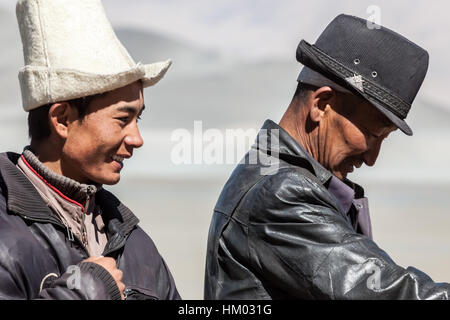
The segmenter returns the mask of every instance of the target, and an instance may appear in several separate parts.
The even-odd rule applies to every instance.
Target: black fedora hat
[[[297,60],[304,65],[330,79],[340,85],[363,97],[379,110],[402,131],[408,135],[412,135],[412,131],[405,120],[408,113],[427,72],[429,57],[427,51],[400,35],[391,30],[357,17],[341,14],[334,19],[326,28],[313,45],[302,39],[297,49]]]

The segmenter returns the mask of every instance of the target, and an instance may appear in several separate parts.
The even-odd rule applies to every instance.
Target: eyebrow
[[[379,111],[378,115],[374,121],[384,128],[396,127],[396,126],[387,116],[383,114]]]
[[[117,110],[120,111],[136,114],[137,112],[137,108],[132,106],[120,106],[122,107],[118,107]],[[139,113],[139,115],[142,114],[145,108],[145,103]]]

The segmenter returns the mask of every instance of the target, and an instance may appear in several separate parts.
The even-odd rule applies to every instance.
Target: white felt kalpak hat
[[[171,64],[170,60],[146,65],[135,62],[117,38],[106,16],[101,0],[19,0],[16,7],[16,11],[23,47],[25,66],[20,70],[19,75],[24,110],[29,111],[46,104],[68,100],[101,93],[123,87],[141,79],[144,88],[156,84],[164,75]]]

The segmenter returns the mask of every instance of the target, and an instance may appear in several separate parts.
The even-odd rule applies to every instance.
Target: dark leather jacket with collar
[[[112,276],[102,267],[93,263],[80,262],[89,256],[85,249],[77,239],[70,240],[65,227],[44,202],[36,189],[15,165],[20,155],[13,153],[1,153],[0,158],[0,299],[120,299],[120,293]],[[119,269],[123,272],[123,283],[127,286],[124,293],[127,299],[180,299],[179,295],[169,270],[149,236],[138,225],[139,219],[114,196],[109,192],[103,189],[96,193],[97,204],[101,207],[108,239],[103,255],[115,258]]]
[[[331,173],[318,164],[309,161],[304,151],[292,137],[275,123],[267,120],[260,132],[256,143],[233,172],[225,185],[214,210],[208,238],[204,295],[206,299],[449,299],[450,285],[446,283],[435,283],[424,273],[412,267],[404,268],[398,265],[369,238],[357,232],[337,200],[324,185],[331,177]]]

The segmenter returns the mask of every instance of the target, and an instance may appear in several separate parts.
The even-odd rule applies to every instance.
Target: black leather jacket
[[[102,267],[93,263],[80,262],[88,257],[87,251],[77,239],[70,240],[63,224],[45,203],[33,185],[16,166],[19,155],[12,153],[1,153],[0,158],[0,299],[100,299],[105,300],[121,298],[119,290],[112,276]],[[127,286],[124,293],[127,299],[176,299],[180,298],[170,272],[149,236],[138,225],[139,219],[114,196],[103,188],[96,195],[96,202],[102,209],[102,215],[107,231],[108,240],[103,255],[115,258],[119,269],[123,272],[123,283]]]
[[[412,267],[404,268],[398,265],[369,238],[355,231],[350,220],[337,201],[324,185],[332,174],[318,164],[308,160],[306,153],[290,135],[272,121],[266,121],[258,136],[258,141],[235,169],[225,186],[215,207],[208,238],[204,295],[206,299],[448,299],[450,290],[449,283],[435,283],[424,273]],[[262,143],[266,131],[269,143]],[[255,155],[261,160],[255,163]],[[273,165],[266,166],[271,160]],[[267,160],[267,154],[272,154]]]

